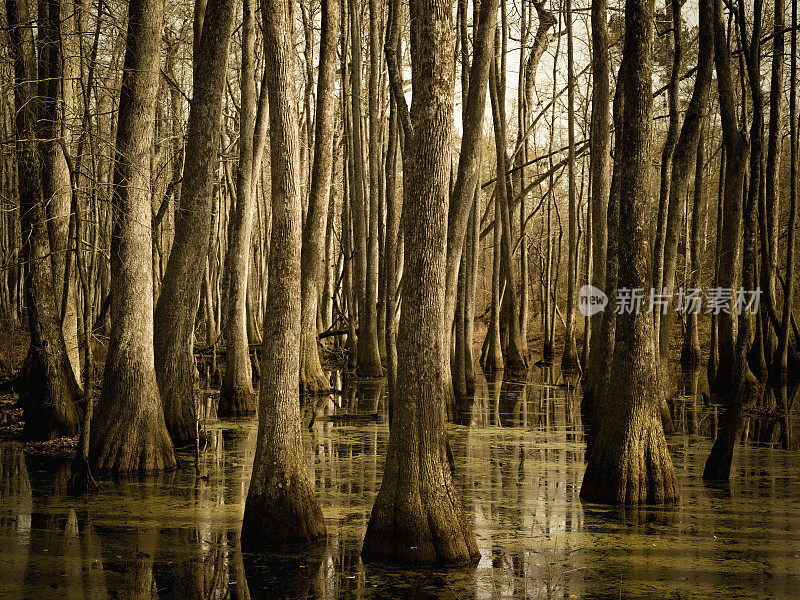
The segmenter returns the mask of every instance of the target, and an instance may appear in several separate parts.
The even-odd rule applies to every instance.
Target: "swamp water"
[[[752,444],[737,448],[730,487],[707,487],[700,478],[719,412],[700,397],[681,397],[676,405],[678,432],[669,439],[683,497],[675,507],[621,511],[579,501],[579,491],[584,468],[579,396],[548,369],[535,369],[528,384],[478,382],[474,401],[449,429],[461,499],[474,525],[482,557],[477,565],[463,569],[408,569],[361,563],[358,553],[378,486],[388,437],[385,390],[381,382],[362,383],[322,402],[305,434],[311,475],[325,515],[329,536],[326,543],[310,548],[285,548],[273,553],[242,554],[238,536],[256,439],[256,422],[208,421],[204,428],[208,437],[196,476],[193,455],[181,452],[179,470],[165,476],[138,481],[103,481],[100,491],[76,499],[65,493],[69,462],[22,455],[17,446],[0,447],[0,599],[103,598],[159,599],[334,598],[785,598],[800,597],[800,458],[796,420],[790,420],[792,451]]]

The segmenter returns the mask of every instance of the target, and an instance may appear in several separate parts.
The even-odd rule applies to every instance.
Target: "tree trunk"
[[[49,440],[59,437],[76,435],[80,428],[80,413],[77,405],[78,387],[70,362],[61,326],[60,313],[53,287],[53,263],[50,258],[51,247],[47,229],[46,204],[49,199],[44,194],[43,180],[52,164],[47,158],[42,142],[38,141],[41,124],[37,120],[46,118],[34,85],[38,78],[35,48],[26,2],[7,0],[6,5],[15,80],[14,105],[16,112],[16,147],[22,242],[22,257],[30,267],[24,285],[31,342],[21,377],[20,399],[25,411],[23,437],[30,440]],[[49,10],[58,11],[58,3],[49,3]]]
[[[43,178],[44,194],[47,199],[47,219],[53,265],[54,291],[58,310],[63,313],[62,328],[68,355],[76,379],[80,385],[80,359],[78,335],[78,311],[76,295],[74,260],[69,251],[69,240],[72,188],[66,153],[72,149],[72,129],[75,125],[76,101],[77,96],[73,81],[76,76],[76,60],[78,53],[74,46],[75,8],[70,0],[47,0],[48,16],[41,30],[43,44],[40,60],[44,59],[45,68],[48,74],[39,85],[48,107],[45,128],[49,130],[44,138],[50,140],[46,145],[46,161],[48,165]]]
[[[760,393],[760,384],[751,371],[748,362],[748,355],[753,336],[753,318],[748,308],[739,306],[738,317],[738,335],[735,339],[735,353],[732,358],[731,386],[719,388],[719,372],[715,381],[715,387],[722,392],[727,403],[714,444],[705,465],[703,480],[729,480],[734,447],[744,424],[743,409],[755,401]],[[754,291],[756,284],[756,222],[761,154],[760,140],[753,138],[753,152],[751,162],[751,179],[742,215],[744,226],[742,265],[742,289]],[[749,43],[756,44],[751,54],[747,57],[749,77],[754,100],[753,137],[760,138],[761,134],[757,129],[762,128],[760,89],[760,37],[762,0],[756,0],[753,35]],[[720,93],[720,107],[723,112],[723,127],[726,126],[727,109],[732,108],[725,75],[719,73],[720,65],[725,72],[724,64],[727,58],[727,47],[723,55],[717,54],[718,82]],[[725,44],[723,4],[721,0],[715,0],[715,45]],[[745,28],[745,7],[740,3],[739,23],[744,52],[748,52],[747,34]],[[728,202],[728,179],[732,165],[730,161],[726,178],[726,206]],[[746,143],[746,136],[742,130],[740,137]],[[729,219],[727,207],[723,219]],[[721,348],[720,359],[722,369],[723,357]],[[732,133],[728,122],[728,136]],[[747,156],[746,145],[743,153]],[[741,207],[741,195],[738,200]],[[732,306],[731,319],[734,313]]]
[[[246,318],[246,304],[249,273],[255,182],[254,147],[256,98],[255,81],[255,18],[252,0],[244,0],[243,7],[240,128],[239,133],[239,162],[236,184],[236,205],[232,215],[226,263],[228,289],[223,332],[226,348],[226,366],[221,385],[218,409],[218,415],[225,417],[248,417],[255,413]]]
[[[736,109],[737,102],[734,84],[731,73],[730,56],[725,28],[725,20],[721,0],[715,0],[715,22],[714,30],[715,44],[715,60],[726,163],[725,168],[722,225],[719,246],[719,264],[717,285],[721,289],[737,290],[738,273],[741,263],[741,252],[743,197],[749,145],[746,132],[738,128]],[[721,311],[717,316],[719,354],[717,370],[711,387],[713,395],[724,398],[733,386],[734,359],[736,355],[736,322],[731,311]]]
[[[235,2],[231,0],[208,0],[202,27],[199,33],[199,47],[195,47],[194,92],[189,115],[184,172],[180,206],[175,217],[175,237],[155,312],[155,331],[154,338],[157,374],[168,428],[176,445],[191,443],[196,437],[195,417],[196,411],[193,346],[193,336],[203,272],[211,229],[214,174],[217,168],[222,105],[229,45],[235,19]]]
[[[381,339],[384,338],[379,314],[380,292],[379,284],[381,239],[383,195],[384,182],[382,180],[382,135],[381,106],[382,95],[381,82],[383,34],[381,25],[383,8],[383,3],[378,0],[369,0],[369,55],[370,59],[368,87],[368,115],[369,127],[368,150],[369,182],[369,199],[367,237],[366,311],[365,316],[370,348],[374,342],[378,349],[378,359],[377,368],[370,375],[383,376],[381,357],[386,354],[381,352]],[[375,340],[371,339],[373,335],[373,327]]]
[[[667,10],[671,17],[671,38],[668,38],[668,49],[672,59],[670,79],[668,86],[668,100],[669,120],[665,143],[662,149],[660,175],[659,204],[654,245],[653,274],[653,287],[658,293],[666,286],[663,281],[667,280],[665,273],[665,253],[666,239],[671,233],[677,241],[680,225],[680,220],[683,215],[682,211],[676,209],[677,215],[673,215],[673,220],[677,219],[677,224],[670,233],[669,226],[669,206],[673,157],[678,141],[680,115],[679,108],[679,87],[682,56],[682,47],[681,0],[668,0]],[[661,334],[661,311],[654,311],[654,329],[657,347],[660,340],[666,339]],[[683,148],[684,153],[691,156],[696,146]],[[690,158],[685,167],[687,175],[692,162]],[[678,200],[682,203],[684,195]],[[707,33],[700,28],[700,33]],[[662,362],[665,358],[660,354]]]
[[[500,0],[487,0],[481,2],[473,24],[473,61],[469,67],[468,82],[462,115],[462,134],[458,166],[450,200],[448,215],[445,323],[452,323],[455,316],[457,296],[458,276],[471,207],[474,202],[475,189],[478,185],[481,146],[483,139],[483,126],[490,62],[494,53],[494,37],[497,24],[497,11]],[[445,325],[445,331],[449,341],[450,327]]]
[[[353,184],[350,189],[351,215],[353,226],[353,239],[356,253],[355,258],[354,281],[358,303],[358,335],[357,350],[359,374],[364,377],[377,377],[382,375],[377,333],[377,310],[376,306],[377,294],[373,297],[370,293],[370,285],[373,281],[369,274],[371,266],[370,253],[368,246],[368,225],[366,221],[367,211],[365,200],[366,175],[364,169],[364,141],[361,97],[362,89],[362,67],[361,4],[360,0],[350,0],[351,67],[352,139],[351,152],[353,156],[353,170],[351,178]],[[373,300],[372,307],[369,300]]]
[[[155,101],[158,89],[160,51],[164,10],[164,1],[132,0],[129,5],[124,69],[118,119],[112,203],[114,222],[111,250],[111,267],[114,290],[111,300],[111,329],[101,396],[96,406],[90,434],[90,457],[94,471],[118,474],[131,473],[153,473],[174,468],[176,463],[172,444],[166,426],[154,368],[153,341],[151,202],[149,194],[149,154],[153,141]]]
[[[609,51],[609,38],[607,22],[608,0],[592,0],[591,11],[593,84],[592,88],[591,147],[590,151],[591,165],[592,272],[592,285],[601,290],[605,289],[608,237],[607,219],[610,190],[611,103],[610,88],[611,65]],[[599,334],[606,314],[601,311],[591,317],[591,329],[593,337],[590,347],[589,363],[587,371],[587,380],[588,388],[592,388],[598,378],[602,356],[610,350],[603,346],[603,340]]]
[[[762,251],[761,262],[761,285],[764,291],[768,305],[775,305],[775,275],[777,271],[778,253],[778,220],[780,200],[779,169],[781,158],[783,115],[785,32],[785,4],[784,0],[775,0],[774,11],[770,98],[770,114],[768,127],[767,150],[765,177],[765,191],[762,209],[761,247]],[[774,338],[771,328],[767,328],[765,338],[771,351]],[[773,355],[772,366],[777,366],[781,359],[779,354],[776,361]]]
[[[480,217],[482,209],[482,200],[481,185],[475,185],[474,202],[471,212],[468,225],[467,246],[469,260],[466,265],[468,270],[467,275],[465,306],[465,337],[464,356],[467,389],[470,394],[474,391],[476,378],[474,364],[475,360],[473,354],[475,311],[475,300],[477,283],[480,248],[479,249]],[[479,159],[478,173],[481,171],[482,160]]]
[[[662,428],[659,407],[657,360],[651,316],[644,311],[618,314],[616,321],[616,337],[611,369],[615,390],[613,401],[604,399],[599,409],[600,428],[589,459],[581,490],[581,498],[620,505],[661,504],[678,500],[678,490],[674,470]],[[617,140],[615,152],[620,162],[620,189],[626,192],[620,195],[618,289],[648,288],[651,282],[651,260],[647,231],[647,213],[650,161],[650,142],[653,98],[652,87],[653,0],[627,0],[623,60],[625,66],[618,83],[623,89],[623,117]]]
[[[362,550],[362,558],[421,564],[467,563],[479,558],[475,535],[458,498],[447,456],[446,433],[444,427],[445,402],[450,392],[445,390],[448,346],[445,331],[451,325],[444,322],[445,305],[448,191],[454,91],[454,49],[451,5],[447,0],[412,0],[410,8],[413,98],[411,114],[411,129],[404,158],[405,181],[409,189],[404,208],[406,280],[403,287],[401,323],[398,332],[398,392],[393,401],[393,414],[383,479],[369,522]]]
[[[303,235],[302,262],[302,323],[300,382],[305,394],[327,394],[330,390],[330,385],[321,364],[318,341],[317,318],[320,282],[323,276],[325,240],[333,163],[334,122],[336,105],[336,95],[335,84],[340,11],[338,0],[322,0],[322,29],[320,41],[320,59],[315,126],[315,146],[308,208]]]
[[[690,173],[694,165],[704,117],[707,107],[712,77],[713,63],[713,9],[709,1],[705,0],[699,7],[700,12],[698,68],[693,92],[679,136],[672,149],[664,148],[662,155],[662,183],[661,192],[668,198],[662,239],[663,247],[657,248],[654,272],[654,288],[669,298],[673,297],[676,281],[678,245],[685,208]],[[671,430],[673,426],[669,405],[674,389],[669,366],[669,350],[674,314],[669,308],[664,315],[659,309],[653,311],[656,342],[658,350],[661,384],[661,406],[665,429]],[[672,0],[673,28],[679,28],[681,21],[679,0]],[[679,64],[682,50],[681,36],[676,34],[674,38],[674,62]],[[677,100],[670,99],[670,112],[675,112],[675,127],[677,130]],[[677,74],[673,71],[676,88],[674,92],[677,96]],[[665,172],[669,172],[669,183],[663,180]],[[668,133],[667,144],[671,144]]]
[[[389,120],[388,147],[386,162],[386,194],[387,208],[385,254],[386,323],[387,368],[389,391],[389,395],[392,399],[396,393],[397,360],[397,322],[395,316],[397,311],[396,290],[398,283],[398,273],[396,267],[396,255],[398,251],[398,236],[400,225],[400,215],[402,208],[402,193],[398,188],[397,170],[398,166],[399,136],[395,100],[391,99],[391,104]],[[388,9],[393,12],[395,3]]]
[[[565,340],[561,363],[562,371],[568,373],[578,371],[579,365],[575,337],[575,317],[577,306],[577,292],[576,285],[578,266],[578,241],[579,211],[576,185],[575,162],[575,86],[573,48],[573,23],[572,4],[571,0],[566,0],[565,12],[567,39],[568,97],[568,198],[569,202],[568,223],[568,247],[567,288]]]
[[[715,228],[715,245],[714,264],[713,287],[718,287],[720,268],[720,260],[722,240],[722,233],[724,206],[724,194],[726,165],[725,146],[723,142],[720,153],[719,172],[717,191],[717,216]],[[712,312],[711,317],[710,329],[709,356],[707,364],[707,380],[712,388],[719,366],[719,322],[717,314]]]
[[[497,166],[495,211],[500,220],[495,222],[495,226],[502,225],[500,244],[501,267],[505,275],[505,287],[504,296],[511,308],[509,312],[514,313],[518,305],[517,284],[512,259],[512,237],[509,204],[509,190],[508,179],[506,175],[505,98],[504,89],[501,80],[501,67],[497,59],[492,64],[490,79],[490,92],[493,111]],[[513,317],[505,320],[508,327],[508,341],[505,354],[505,372],[516,375],[524,373],[527,369],[527,345],[525,340],[521,339],[521,332],[518,318]],[[500,50],[496,40],[496,50]]]
[[[687,242],[686,270],[688,274],[688,289],[699,289],[701,282],[702,263],[700,259],[701,231],[707,221],[708,208],[705,199],[704,189],[705,181],[704,171],[706,158],[704,137],[702,133],[697,145],[693,203],[691,214],[690,232]],[[694,371],[700,363],[700,347],[698,321],[698,315],[696,311],[687,311],[684,331],[681,358],[682,367]]]
[[[501,260],[500,256],[501,234],[501,224],[496,197],[494,203],[495,207],[493,237],[491,299],[491,309],[490,320],[484,344],[485,351],[481,357],[482,366],[485,373],[495,373],[504,369],[500,328],[501,294]]]
[[[294,94],[294,34],[292,26],[292,3],[288,0],[262,0],[262,8],[271,136],[272,228],[267,304],[265,309],[259,408],[259,430],[251,480],[245,507],[242,529],[242,545],[252,547],[262,545],[314,540],[326,536],[324,519],[308,476],[301,434],[299,391],[301,321],[301,271],[302,218],[299,172],[298,128]]]
[[[782,375],[786,371],[788,342],[788,321],[792,318],[791,309],[795,295],[794,288],[796,281],[796,241],[797,235],[795,229],[798,217],[797,189],[798,181],[797,163],[798,159],[798,129],[800,125],[798,121],[797,105],[798,47],[797,41],[798,27],[798,0],[792,0],[792,31],[790,41],[791,58],[789,111],[790,125],[790,168],[789,172],[790,182],[790,215],[788,224],[787,259],[786,277],[784,295],[784,312],[781,333],[782,345],[778,357],[780,361],[781,377],[777,378],[780,386],[777,405],[779,413],[781,448],[789,449],[789,419],[788,414],[791,407],[787,395],[787,386],[783,384]]]

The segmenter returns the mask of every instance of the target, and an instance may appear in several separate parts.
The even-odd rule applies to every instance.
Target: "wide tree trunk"
[[[445,333],[451,323],[444,323],[448,194],[454,87],[454,49],[451,5],[447,0],[412,0],[410,7],[413,97],[411,113],[412,132],[408,138],[404,160],[405,181],[409,189],[404,208],[406,282],[403,287],[401,322],[398,333],[398,381],[383,479],[369,522],[362,550],[363,559],[395,561],[416,564],[466,563],[476,561],[479,556],[475,535],[458,498],[447,456],[444,422],[449,347]]]
[[[28,264],[28,273],[24,283],[31,343],[20,380],[20,395],[25,412],[24,438],[34,440],[45,440],[76,435],[80,427],[80,413],[77,405],[78,387],[70,361],[61,326],[60,312],[53,286],[53,265],[47,227],[46,205],[49,198],[44,195],[43,179],[47,176],[46,170],[53,168],[52,160],[48,161],[43,143],[38,141],[44,107],[34,87],[39,76],[34,41],[26,2],[7,0],[6,5],[15,80],[14,101],[16,112],[16,152],[21,221],[22,256]],[[50,3],[42,8],[57,12],[59,3]],[[56,98],[50,98],[50,103],[55,104]]]
[[[254,37],[255,33],[255,16],[251,0],[244,0],[243,9],[242,40],[241,99],[239,147],[239,162],[236,184],[236,203],[231,215],[231,224],[226,263],[228,289],[227,296],[226,317],[223,322],[223,332],[226,348],[226,364],[220,390],[218,414],[225,417],[247,417],[255,414],[246,315],[247,284],[250,276],[249,271],[255,184],[254,145],[256,106]]]
[[[129,5],[126,50],[118,119],[112,203],[114,226],[111,248],[111,274],[115,285],[111,300],[111,329],[101,396],[96,406],[90,434],[90,461],[94,472],[125,473],[153,473],[174,468],[176,463],[172,443],[167,430],[154,367],[153,344],[152,248],[149,156],[153,141],[156,95],[158,90],[160,50],[164,12],[164,1],[132,0]]]
[[[325,520],[308,476],[302,440],[299,389],[301,322],[301,262],[302,222],[299,171],[298,126],[294,93],[294,34],[292,26],[292,3],[288,0],[262,0],[262,9],[265,43],[265,65],[269,97],[272,198],[272,230],[268,279],[268,293],[265,311],[262,349],[258,439],[242,526],[242,545],[252,547],[261,545],[314,540],[326,536]]]
[[[235,18],[235,2],[231,0],[208,0],[201,30],[194,33],[200,46],[195,46],[194,92],[189,115],[184,172],[180,205],[175,216],[175,237],[156,307],[154,340],[157,372],[167,426],[174,442],[179,445],[192,442],[196,436],[196,403],[194,374],[193,335],[211,228],[215,173],[217,169],[223,95],[228,58],[228,51]]]
[[[616,337],[610,375],[616,391],[612,400],[604,398],[598,412],[599,428],[588,462],[581,490],[581,498],[620,505],[659,504],[675,501],[678,497],[676,477],[662,428],[659,406],[657,359],[651,315],[641,311],[619,313],[616,320]],[[617,289],[649,288],[651,283],[651,259],[647,229],[647,210],[650,173],[650,143],[653,99],[652,82],[653,0],[626,0],[624,67],[618,82],[623,88],[622,123],[617,135],[616,153],[620,162],[620,197]]]
[[[300,379],[303,390],[308,394],[327,394],[330,390],[330,385],[321,364],[318,337],[317,322],[320,284],[323,276],[325,241],[333,163],[334,124],[336,104],[335,83],[339,34],[340,9],[338,0],[322,0],[322,29],[320,41],[320,62],[315,119],[315,146],[308,209],[303,233],[302,262],[302,330]]]

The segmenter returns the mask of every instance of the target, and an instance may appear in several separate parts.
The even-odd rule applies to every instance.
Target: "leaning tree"
[[[227,70],[229,45],[235,19],[236,2],[232,0],[209,0],[201,16],[201,3],[197,3],[193,94],[188,121],[184,171],[179,208],[175,214],[175,236],[155,311],[155,334],[154,341],[158,381],[164,404],[166,422],[175,444],[183,444],[196,439],[195,367],[193,349],[193,336],[204,269],[208,254],[208,243],[211,232],[215,174],[217,170],[223,99]]]

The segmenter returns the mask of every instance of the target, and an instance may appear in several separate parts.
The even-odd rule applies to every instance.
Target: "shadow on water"
[[[584,467],[584,444],[577,379],[564,379],[556,368],[533,368],[528,383],[478,378],[474,395],[458,400],[455,423],[449,426],[457,487],[477,535],[482,560],[470,569],[413,569],[361,563],[361,542],[380,483],[388,435],[388,412],[385,381],[348,382],[336,373],[335,393],[305,406],[304,430],[310,474],[325,513],[329,536],[325,544],[242,554],[238,536],[256,440],[255,421],[207,421],[200,476],[195,474],[192,454],[182,454],[179,470],[161,478],[121,482],[105,481],[100,490],[77,500],[65,492],[69,461],[28,457],[15,444],[0,445],[0,598],[136,598],[151,599],[348,598],[739,598],[792,597],[800,587],[800,466],[796,417],[787,420],[792,450],[781,450],[776,437],[768,443],[759,442],[763,419],[753,416],[735,459],[730,486],[704,486],[700,477],[722,409],[708,401],[703,373],[687,375],[675,406],[676,433],[669,438],[683,498],[676,507],[620,510],[581,502],[578,496]]]

